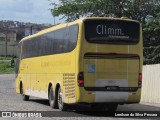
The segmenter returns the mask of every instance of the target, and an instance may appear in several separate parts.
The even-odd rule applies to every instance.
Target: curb
[[[152,103],[144,102],[140,102],[140,104],[145,105],[157,107],[160,107],[160,104],[156,103]]]

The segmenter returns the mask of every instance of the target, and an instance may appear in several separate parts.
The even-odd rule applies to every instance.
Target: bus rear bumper
[[[139,103],[140,99],[141,90],[140,88],[135,92],[121,92],[115,91],[117,92],[113,91],[114,92],[110,91],[89,91],[83,90],[83,95],[79,95],[81,96],[77,102],[93,103],[121,103],[121,104],[125,103],[123,104],[128,103]]]

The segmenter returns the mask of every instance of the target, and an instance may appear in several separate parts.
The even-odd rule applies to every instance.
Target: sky
[[[54,24],[54,18],[51,14],[50,9],[53,7],[49,5],[51,3],[47,0],[0,0],[0,20],[10,20],[22,22],[38,23],[39,24],[45,23]],[[60,17],[56,17],[55,20],[56,24],[58,23],[62,23],[66,20],[60,20]],[[58,3],[59,0],[50,0],[53,2]]]

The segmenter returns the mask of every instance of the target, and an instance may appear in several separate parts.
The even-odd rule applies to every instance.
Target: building
[[[11,56],[17,56],[17,47],[18,43],[22,38],[32,34],[34,34],[40,31],[40,30],[53,26],[49,24],[40,24],[26,23],[15,21],[0,21],[0,56],[8,54],[6,55]],[[6,49],[7,47],[7,51]]]

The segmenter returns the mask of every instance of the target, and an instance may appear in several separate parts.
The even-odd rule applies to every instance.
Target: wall
[[[14,56],[18,55],[17,54],[17,46],[7,46],[7,51],[7,55]],[[3,46],[1,43],[0,48],[0,56],[3,55],[5,55],[6,54],[6,50],[5,43]]]
[[[141,102],[156,104],[160,104],[160,64],[156,64],[154,65],[145,65],[143,68],[143,73],[142,88]]]
[[[8,33],[7,36],[7,55],[16,56],[17,54],[17,46],[18,42],[16,40],[16,33]],[[2,55],[6,55],[6,42],[5,44],[6,39],[6,35],[2,33],[0,33],[0,57]]]

